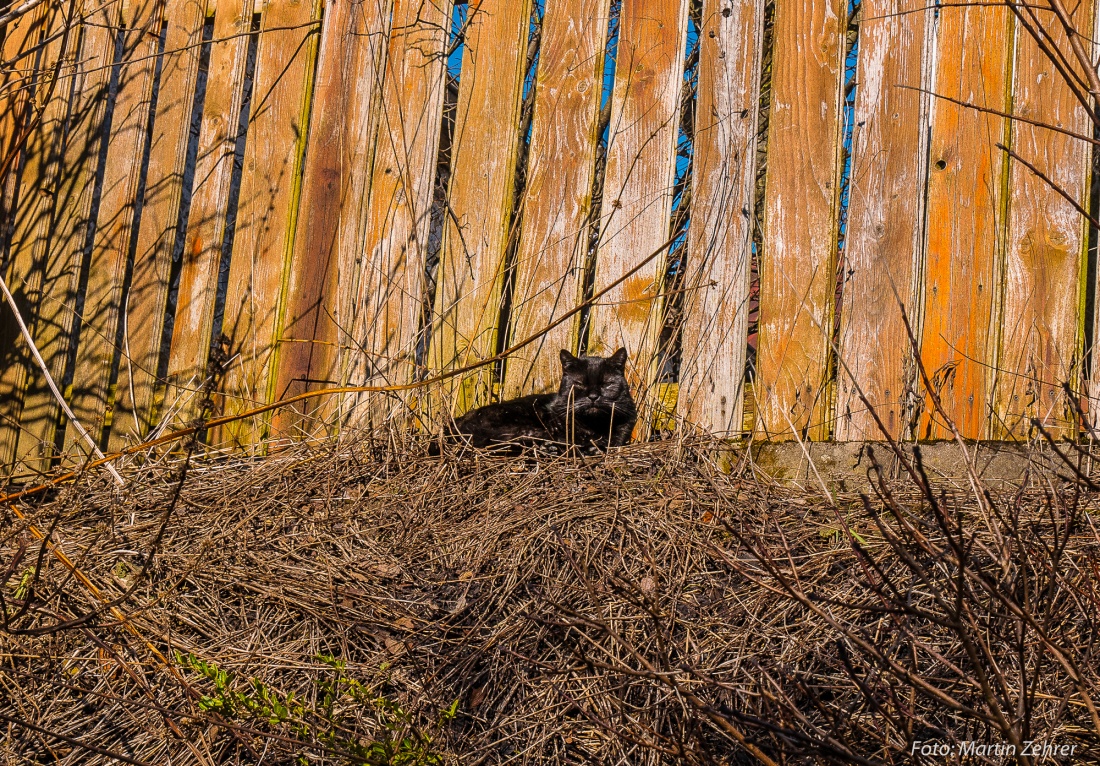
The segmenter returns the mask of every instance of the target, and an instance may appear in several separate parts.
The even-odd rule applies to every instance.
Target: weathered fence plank
[[[1091,328],[1091,342],[1087,349],[1088,363],[1083,366],[1087,378],[1081,385],[1083,395],[1079,401],[1084,412],[1077,425],[1091,439],[1095,439],[1100,427],[1100,355],[1097,351],[1100,339],[1100,312],[1094,299],[1091,316],[1084,316],[1085,325],[1082,335]],[[1100,40],[1100,2],[1092,1],[1094,10],[1092,41]],[[1100,294],[1097,289],[1100,285],[1100,274],[1094,274],[1091,283],[1086,281],[1086,295],[1090,289],[1096,294]],[[1090,186],[1097,184],[1099,180],[1095,166],[1089,172]],[[1092,216],[1097,217],[1100,212],[1090,205]],[[1091,248],[1089,254],[1091,260]]]
[[[842,0],[801,0],[776,6],[765,210],[765,242],[761,260],[759,338],[755,386],[757,431],[777,440],[792,438],[796,430],[817,441],[829,435],[829,354],[834,312],[841,145],[841,95],[847,4]]]
[[[31,109],[37,90],[49,86],[33,76],[33,71],[43,54],[36,55],[31,52],[41,39],[50,19],[48,8],[42,7],[9,25],[0,42],[0,58],[15,63],[12,69],[0,72],[0,267],[7,280],[14,271],[6,267],[9,244],[20,220],[30,209],[25,198],[20,197],[21,157],[30,137],[42,134],[42,122],[34,122]],[[5,302],[0,307],[0,469],[7,469],[12,462],[19,435],[21,400],[21,377],[29,360],[17,325]],[[14,294],[21,295],[17,285],[9,285]],[[40,119],[49,121],[52,116],[48,110]],[[35,166],[33,156],[28,164],[31,170]],[[39,205],[42,199],[32,199],[32,204]],[[38,143],[30,141],[31,148],[38,148]]]
[[[690,423],[714,434],[737,435],[742,429],[755,187],[755,163],[764,14],[762,0],[706,0],[703,5],[693,161],[692,219],[689,230],[684,283],[682,362],[679,385],[679,414]]]
[[[42,121],[29,141],[9,259],[8,284],[16,295],[24,320],[54,379],[62,386],[69,363],[81,263],[92,224],[93,183],[103,144],[102,128],[111,65],[114,60],[117,5],[92,3],[88,9],[88,23],[48,44],[43,62],[54,62],[64,54],[66,62],[46,104]],[[0,399],[21,399],[20,432],[14,457],[32,469],[45,469],[56,452],[60,408],[38,367],[20,343],[20,360],[1,371]],[[63,9],[59,8],[48,26],[51,36],[64,28]]]
[[[523,201],[521,238],[516,258],[510,328],[512,340],[525,339],[577,305],[580,300],[589,241],[589,219],[598,137],[602,77],[608,25],[609,0],[548,0],[543,21],[526,184]],[[502,398],[556,389],[560,377],[559,349],[577,350],[577,319],[562,324],[506,361]]]
[[[1005,139],[1006,120],[940,99],[933,106],[928,192],[928,242],[921,357],[948,415],[965,438],[988,437],[999,322],[996,297],[1002,276],[1004,180],[1005,158],[995,144]],[[984,6],[946,7],[940,10],[935,94],[1006,112],[1009,96],[1009,13],[1004,7]],[[951,433],[926,396],[919,434],[920,438],[944,438]]]
[[[0,60],[11,63],[11,67],[0,70],[0,223],[0,254],[6,247],[12,225],[8,216],[17,192],[15,187],[19,174],[18,157],[21,151],[21,141],[25,131],[31,128],[33,95],[37,84],[34,69],[39,57],[31,51],[42,38],[44,26],[48,18],[48,9],[40,8],[12,22],[0,32]]]
[[[1030,419],[1035,418],[1055,437],[1074,437],[1076,414],[1060,386],[1069,382],[1075,391],[1081,370],[1087,225],[1075,207],[1029,170],[1017,163],[1012,169],[1009,191],[1009,225],[1004,268],[1004,305],[992,437],[1003,439],[1037,436]],[[1020,116],[1087,134],[1092,130],[1087,112],[1032,36],[1017,25],[1016,73],[1013,112]],[[1089,146],[1084,141],[1018,121],[1013,127],[1013,149],[1079,203],[1087,206]],[[1078,30],[1087,36],[1092,29],[1093,3],[1078,4],[1072,16]],[[1053,18],[1044,27],[1048,45],[1069,51],[1067,36]]]
[[[167,27],[164,33],[164,45],[140,222],[134,252],[133,274],[124,306],[123,345],[110,436],[111,449],[118,449],[144,437],[152,424],[158,387],[156,376],[162,343],[173,254],[176,243],[185,168],[206,13],[206,0],[167,0],[164,16]]]
[[[835,437],[841,441],[883,438],[873,416],[858,396],[861,390],[893,438],[905,437],[912,431],[918,385],[913,348],[905,328],[905,315],[916,325],[923,244],[922,215],[928,109],[919,89],[927,87],[928,58],[925,51],[932,13],[922,0],[863,0],[857,67],[849,210],[844,258],[845,280],[840,328]]]
[[[213,41],[210,56],[191,203],[180,270],[179,285],[170,346],[165,409],[186,423],[199,414],[199,389],[204,382],[215,316],[215,305],[229,202],[239,115],[242,108],[249,42],[247,34],[252,27],[252,0],[211,0],[214,14]]]
[[[341,328],[340,373],[346,385],[403,385],[412,381],[424,309],[425,276],[430,220],[446,86],[445,55],[453,8],[449,0],[424,5],[416,0],[395,0],[385,77],[382,115],[374,160],[362,253],[347,253],[340,265],[342,277],[333,301]],[[365,404],[370,395],[350,395],[341,402],[346,422],[361,424],[373,413]]]
[[[362,257],[363,218],[368,194],[382,92],[382,74],[390,24],[391,0],[368,0],[359,4],[326,0],[325,28],[321,39],[297,231],[288,287],[287,314],[279,343],[276,398],[285,398],[318,385],[339,385],[337,346],[353,343],[340,330],[332,308],[340,277],[348,275],[349,266]],[[273,417],[273,431],[281,434],[295,427],[314,434],[320,425],[312,419],[332,409],[330,401],[312,400],[293,410],[282,410]]]
[[[79,421],[97,441],[112,415],[112,374],[118,353],[117,337],[132,238],[136,198],[140,184],[150,108],[150,103],[162,15],[159,0],[123,0],[119,20],[123,26],[120,62],[117,67],[117,86],[102,182],[102,191],[86,280],[86,288],[77,344],[75,370],[70,406]],[[66,439],[68,446],[84,439],[75,429],[70,428]]]
[[[229,339],[231,352],[235,357],[222,384],[223,414],[232,415],[272,400],[274,384],[275,344],[279,328],[290,251],[294,236],[301,167],[310,103],[310,74],[315,56],[316,26],[309,24],[314,13],[310,0],[276,0],[265,7],[257,57],[250,117],[222,330]],[[226,440],[241,447],[259,443],[265,436],[269,416],[234,421],[211,436],[213,444]]]
[[[530,0],[485,0],[470,7],[455,124],[450,191],[450,209],[445,226],[433,315],[430,360],[432,371],[447,371],[495,355],[502,285],[513,200],[520,108],[530,17]],[[492,391],[493,367],[488,365],[471,374],[450,379],[440,388],[443,406],[452,405],[456,414],[489,401]]]
[[[675,148],[678,135],[689,3],[680,1],[624,0],[622,4],[606,168],[601,206],[600,239],[596,262],[595,289],[601,291],[669,239],[675,163]],[[588,350],[595,355],[608,355],[625,345],[631,358],[627,373],[639,394],[644,411],[638,428],[644,429],[646,402],[651,409],[649,389],[656,372],[656,347],[663,317],[659,298],[666,260],[661,256],[599,300],[590,312]]]

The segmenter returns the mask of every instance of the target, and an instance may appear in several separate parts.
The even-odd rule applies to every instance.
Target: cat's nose
[[[591,401],[595,401],[599,399],[599,394],[597,393],[591,393],[587,396]]]

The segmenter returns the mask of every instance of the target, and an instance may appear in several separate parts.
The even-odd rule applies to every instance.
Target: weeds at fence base
[[[632,446],[606,457],[555,460],[443,454],[348,442],[292,450],[260,461],[195,462],[149,573],[121,608],[72,629],[49,629],[127,591],[178,485],[179,470],[152,462],[127,469],[125,491],[92,477],[20,508],[24,521],[4,508],[0,569],[6,632],[0,633],[0,758],[7,763],[313,763],[875,763],[908,761],[915,743],[933,743],[958,761],[967,743],[1041,742],[1074,748],[1073,763],[1100,758],[1100,722],[1096,717],[1100,495],[1049,475],[1014,494],[922,493],[914,483],[875,480],[866,495],[810,493],[763,484],[741,463],[741,473],[718,470],[729,457],[716,443],[675,441]],[[80,577],[28,533],[33,522],[65,553]]]

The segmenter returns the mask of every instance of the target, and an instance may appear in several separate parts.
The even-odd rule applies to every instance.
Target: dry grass
[[[866,501],[855,495],[826,499],[717,469],[715,444],[679,442],[637,445],[600,458],[541,460],[472,455],[429,457],[415,444],[346,442],[288,451],[260,461],[195,462],[180,489],[180,466],[167,461],[127,469],[127,490],[93,476],[5,514],[0,563],[7,629],[0,636],[0,757],[6,763],[278,763],[711,763],[908,762],[912,740],[1003,742],[1014,736],[1078,745],[1073,762],[1100,759],[1100,727],[1089,706],[1099,690],[1094,653],[1100,567],[1094,496],[1066,483],[1007,497],[927,497],[913,481],[880,486]],[[30,588],[40,551],[31,523],[58,543],[100,598],[51,552],[43,553],[36,585]],[[169,509],[171,515],[147,576],[141,570]],[[95,617],[67,628],[56,625],[91,612]]]

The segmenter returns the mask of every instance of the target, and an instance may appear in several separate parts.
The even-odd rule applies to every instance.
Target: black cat
[[[544,447],[554,451],[574,444],[588,453],[629,442],[637,417],[636,408],[624,374],[628,351],[622,348],[610,357],[575,357],[564,349],[560,352],[563,374],[558,393],[532,395],[492,404],[472,410],[455,421],[448,434],[450,440],[460,439],[476,447],[508,445],[516,449],[524,447]]]

